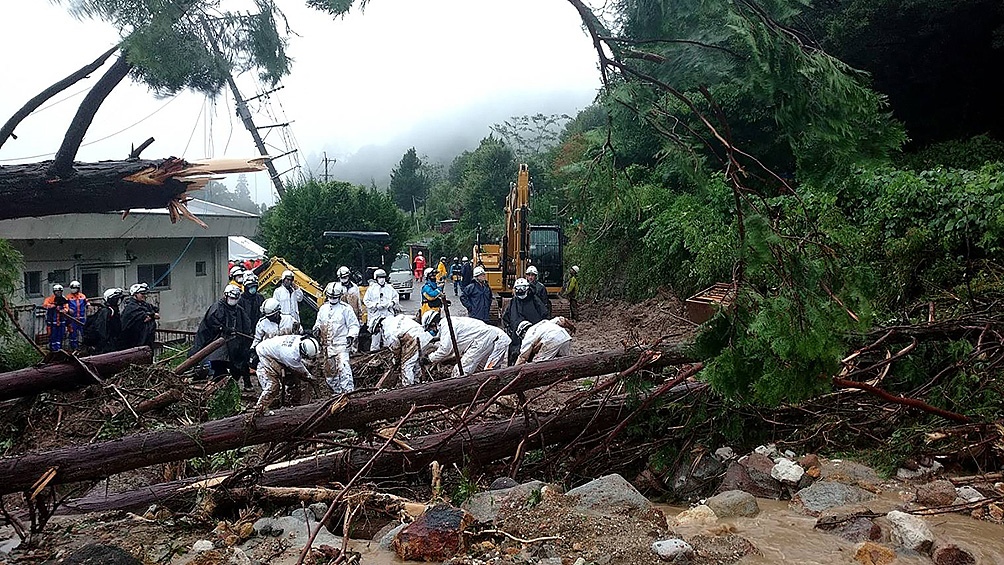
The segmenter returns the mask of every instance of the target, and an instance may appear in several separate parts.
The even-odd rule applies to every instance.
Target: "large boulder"
[[[751,453],[730,464],[726,472],[724,479],[717,492],[723,492],[731,490],[741,490],[760,498],[779,499],[783,491],[782,483],[771,475],[775,463],[770,458],[758,453]]]
[[[950,481],[941,479],[918,486],[916,492],[916,503],[930,507],[947,506],[953,504],[958,495],[954,486]]]
[[[757,515],[760,510],[754,495],[738,490],[733,490],[720,493],[708,499],[706,504],[714,513],[719,518],[725,518],[739,516],[751,517]]]
[[[57,563],[57,565],[142,565],[142,561],[118,546],[102,544],[88,544],[75,550]]]
[[[928,552],[932,547],[934,540],[934,535],[922,517],[898,511],[891,511],[885,516],[892,526],[891,537],[892,542],[901,547],[922,553]]]
[[[611,474],[599,478],[568,491],[566,495],[578,508],[598,511],[608,514],[618,513],[633,515],[648,514],[654,507],[651,502],[640,493],[626,480],[620,474]]]
[[[883,541],[883,532],[881,526],[876,523],[868,509],[853,509],[849,510],[831,509],[822,512],[815,524],[815,529],[830,533],[852,542],[877,541]]]
[[[798,464],[788,459],[779,457],[771,471],[771,476],[784,484],[791,486],[795,486],[799,484],[805,472],[803,468]]]
[[[531,481],[519,485],[476,493],[461,505],[461,508],[470,513],[478,523],[494,523],[504,505],[515,506],[522,506],[529,502],[532,497],[538,496],[545,483],[538,481]]]
[[[744,537],[731,532],[719,535],[699,534],[692,537],[688,540],[702,563],[728,564],[737,562],[749,555],[760,555],[760,551],[751,541]]]
[[[713,491],[717,482],[722,476],[726,469],[722,459],[713,453],[703,452],[692,459],[686,459],[677,469],[673,476],[671,488],[675,497],[680,500],[694,501],[699,499]]]
[[[434,561],[444,561],[462,552],[465,546],[463,532],[475,522],[474,517],[463,510],[446,504],[439,504],[429,508],[413,522],[402,529],[394,538],[393,546],[397,556],[403,560]]]
[[[673,520],[673,525],[678,526],[695,525],[710,525],[716,523],[718,518],[714,511],[706,505],[700,505],[680,512]]]
[[[874,498],[873,494],[861,488],[832,481],[819,481],[797,492],[791,501],[790,507],[807,515],[818,516],[825,510],[836,507],[863,502]]]
[[[693,547],[682,539],[674,538],[653,542],[650,549],[659,556],[661,560],[676,564],[682,564],[689,563],[695,554]]]
[[[977,560],[971,551],[960,546],[953,542],[939,540],[935,542],[930,556],[936,565],[975,565]]]
[[[302,548],[305,544],[309,535],[307,531],[307,525],[304,520],[287,516],[278,518],[264,517],[257,520],[253,526],[254,530],[263,536],[270,535],[276,537],[282,536],[296,546]],[[310,532],[318,531],[312,546],[329,545],[336,547],[341,546],[342,538],[332,534],[322,525],[315,521],[310,521]]]

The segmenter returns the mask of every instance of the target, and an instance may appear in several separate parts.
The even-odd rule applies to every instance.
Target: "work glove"
[[[426,356],[421,356],[419,360],[419,364],[421,367],[425,367],[432,364],[431,360]]]

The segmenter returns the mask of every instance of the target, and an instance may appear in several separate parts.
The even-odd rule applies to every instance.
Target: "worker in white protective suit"
[[[479,320],[467,317],[453,317],[451,321],[456,340],[457,349],[461,357],[461,363],[465,375],[502,366],[511,340],[502,329],[494,326],[490,326]],[[423,315],[422,323],[427,333],[440,337],[438,347],[428,357],[428,363],[438,363],[454,357],[454,348],[447,324],[440,321],[440,312],[431,310]],[[454,366],[452,377],[459,376],[458,368]]]
[[[514,365],[547,360],[570,355],[572,343],[572,334],[575,330],[574,325],[565,318],[560,316],[551,319],[543,320],[535,324],[525,321],[521,322],[517,330],[517,334],[521,339],[520,353]]]
[[[433,336],[425,331],[421,324],[415,320],[413,316],[402,314],[398,314],[384,318],[380,328],[380,333],[383,345],[393,351],[398,359],[401,367],[401,386],[410,386],[419,382],[421,373],[420,359],[422,354],[436,343]]]
[[[351,307],[343,301],[344,289],[340,283],[331,282],[325,287],[326,303],[319,308],[314,328],[315,335],[319,335],[321,342],[325,348],[326,358],[324,373],[328,385],[335,394],[351,393],[354,389],[352,370],[349,360],[349,352],[359,333],[359,322]]]
[[[320,355],[320,346],[314,337],[302,337],[295,334],[268,338],[257,344],[255,351],[260,360],[257,374],[262,392],[253,410],[247,418],[246,423],[250,423],[255,418],[266,410],[280,393],[282,386],[282,373],[284,369],[310,381],[315,380],[306,364]]]
[[[303,290],[295,284],[293,271],[288,270],[284,270],[281,276],[281,282],[275,289],[272,297],[279,301],[282,313],[292,316],[297,323],[300,323],[299,303],[303,301]]]
[[[398,293],[392,286],[387,284],[387,274],[385,270],[379,269],[374,272],[375,283],[369,286],[363,299],[367,313],[367,323],[371,336],[370,351],[377,351],[384,346],[383,334],[380,330],[381,326],[385,319],[395,315],[400,309]]]

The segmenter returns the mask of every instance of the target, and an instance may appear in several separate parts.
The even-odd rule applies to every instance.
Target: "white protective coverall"
[[[367,324],[372,335],[370,351],[376,351],[384,346],[383,332],[376,331],[380,321],[395,315],[395,311],[399,309],[399,299],[397,290],[385,282],[383,286],[376,283],[370,284],[363,300],[367,311]]]
[[[259,357],[259,365],[257,371],[258,380],[262,391],[251,415],[252,419],[265,411],[281,390],[281,375],[284,368],[304,375],[312,381],[312,376],[303,362],[300,352],[300,336],[294,335],[281,335],[266,339],[257,344],[255,350]]]
[[[559,316],[551,319],[541,321],[531,326],[524,335],[516,365],[547,360],[558,357],[567,356],[571,353],[572,337],[562,325],[565,319]]]
[[[260,343],[266,339],[282,335],[289,335],[297,332],[299,325],[290,315],[285,314],[281,314],[279,323],[270,320],[266,317],[261,317],[256,324],[253,341],[250,348],[253,349]]]
[[[419,360],[423,350],[429,349],[433,341],[433,337],[422,328],[421,324],[411,316],[403,314],[399,314],[384,318],[380,333],[384,346],[394,351],[401,364],[401,385],[406,386],[416,384],[419,380],[421,370]]]
[[[452,323],[465,376],[486,368],[494,368],[500,366],[510,343],[510,339],[501,328],[490,326],[479,320],[467,317],[452,317]],[[436,350],[429,355],[429,361],[435,363],[453,356],[453,344],[445,317],[439,324],[439,344]],[[454,366],[452,377],[460,376],[458,369]]]
[[[351,307],[340,300],[334,303],[329,300],[319,309],[314,327],[314,331],[319,331],[321,342],[325,348],[326,358],[324,372],[327,384],[336,395],[354,391],[354,384],[351,366],[349,362],[349,351],[346,339],[350,337],[354,340],[358,337],[359,329],[359,323]]]
[[[280,284],[274,289],[273,298],[279,301],[282,314],[290,315],[298,323],[300,323],[299,304],[303,299],[303,290],[298,287],[291,291],[287,289],[284,285]]]

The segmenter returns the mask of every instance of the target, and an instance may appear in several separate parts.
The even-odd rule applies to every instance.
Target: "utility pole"
[[[326,151],[323,152],[324,174],[324,180],[326,184],[329,180],[328,167],[329,162],[333,164],[337,162],[337,159],[334,158],[330,159],[326,157]]]

